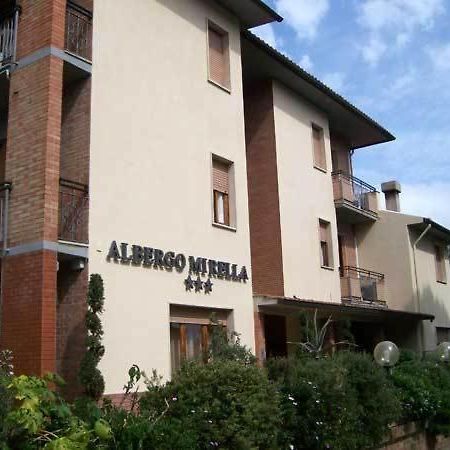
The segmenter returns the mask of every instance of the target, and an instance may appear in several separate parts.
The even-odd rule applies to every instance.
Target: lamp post
[[[390,369],[398,363],[400,355],[400,351],[395,343],[388,341],[384,341],[377,344],[375,348],[373,353],[375,361],[380,366],[385,368],[390,371]]]

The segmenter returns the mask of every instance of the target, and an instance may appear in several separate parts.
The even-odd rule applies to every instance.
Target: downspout
[[[413,253],[414,271],[416,287],[416,292],[417,312],[421,313],[421,305],[420,290],[418,280],[418,274],[416,258],[416,251],[418,245],[428,232],[431,228],[431,224],[428,224],[426,228],[414,243],[413,246]],[[425,349],[424,327],[422,321],[420,323],[420,338],[422,353],[424,353]]]

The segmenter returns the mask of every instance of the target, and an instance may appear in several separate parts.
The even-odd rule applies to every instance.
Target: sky
[[[354,175],[380,189],[381,182],[395,180],[402,184],[401,204],[402,212],[429,217],[450,229],[450,0],[266,0],[266,2],[285,18],[284,22],[267,25],[252,30],[268,43],[284,53],[303,68],[314,75],[389,130],[397,138],[394,142],[356,150],[354,157]]]

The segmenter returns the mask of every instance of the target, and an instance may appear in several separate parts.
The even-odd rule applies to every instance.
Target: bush
[[[371,447],[381,442],[391,422],[396,419],[399,406],[393,386],[389,383],[383,370],[377,367],[367,355],[346,352],[339,353],[332,357],[319,359],[307,357],[284,360],[268,361],[269,376],[278,383],[282,393],[285,440],[297,449],[322,449],[327,448],[347,450]]]
[[[12,354],[9,350],[0,351],[0,443],[4,437],[4,431],[5,433],[4,425],[6,418],[12,407],[13,399],[8,387],[11,382],[13,375]]]
[[[155,416],[163,416],[158,423],[158,431],[161,436],[167,437],[165,430],[189,430],[190,448],[195,449],[217,448],[230,449],[279,449],[278,442],[279,427],[281,423],[278,394],[262,369],[254,365],[245,365],[240,362],[221,359],[216,359],[208,364],[186,363],[170,382],[163,386],[151,385],[141,401],[141,412]]]
[[[102,277],[97,274],[92,274],[89,282],[87,300],[88,309],[85,320],[88,333],[86,344],[87,350],[80,365],[79,378],[84,390],[85,395],[94,400],[99,400],[103,394],[105,386],[104,378],[97,366],[104,354],[105,350],[102,344],[103,330],[99,315],[103,312],[104,302],[104,289]]]
[[[13,377],[7,389],[14,401],[3,422],[3,431],[0,443],[0,449],[22,449],[27,450],[43,448],[48,449],[69,449],[106,448],[106,443],[111,437],[109,425],[102,420],[98,420],[92,428],[73,414],[71,407],[63,400],[59,396],[54,390],[50,389],[49,384],[53,386],[61,383],[57,376],[48,376],[41,378],[22,375],[17,377]]]
[[[397,388],[399,397],[402,405],[402,417],[403,421],[418,421],[433,434],[439,434],[450,435],[450,370],[448,366],[444,366],[432,360],[421,360],[417,358],[411,358],[402,362],[395,367],[392,372],[392,378],[394,383]]]

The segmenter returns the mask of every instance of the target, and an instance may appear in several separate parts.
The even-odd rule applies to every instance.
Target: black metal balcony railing
[[[82,243],[88,243],[88,207],[89,201],[88,186],[83,184],[67,180],[61,179],[60,182],[59,205],[59,225],[58,238],[64,241]]]
[[[334,188],[335,200],[344,200],[351,203],[356,207],[368,211],[376,212],[374,207],[372,206],[369,195],[378,193],[377,192],[376,188],[357,178],[342,171],[336,171],[332,173]]]
[[[0,24],[0,68],[16,62],[17,34],[20,9],[16,7],[13,12],[8,16],[1,19]]]
[[[11,188],[11,183],[4,182],[0,184],[0,242],[2,255],[5,255],[7,253],[8,239],[8,221],[9,199],[9,195]]]
[[[384,296],[384,274],[355,267],[350,266],[346,266],[340,269],[342,294],[343,299],[352,301],[353,300],[361,301],[371,303],[385,303]]]
[[[89,11],[69,1],[67,5],[66,16],[66,24],[65,47],[66,51],[91,62],[92,56],[92,13]]]

